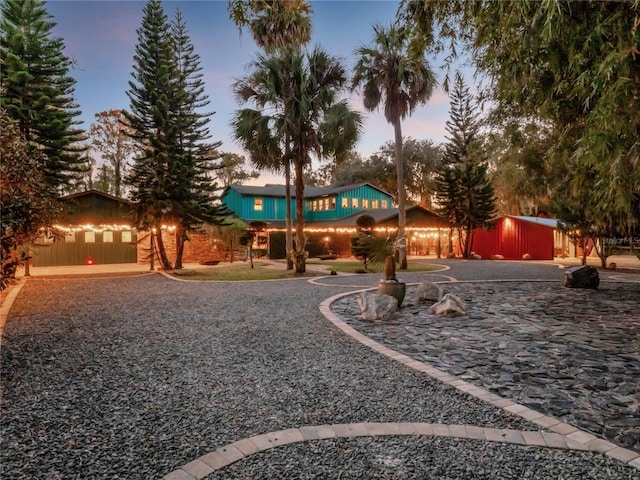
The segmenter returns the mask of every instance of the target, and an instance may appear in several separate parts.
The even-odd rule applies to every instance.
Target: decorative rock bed
[[[355,295],[341,298],[332,305],[332,310],[355,329],[388,347],[434,366],[505,397],[604,437],[625,448],[640,450],[640,283],[602,283],[597,290],[566,289],[554,282],[461,282],[441,284],[445,293],[452,293],[465,300],[467,315],[455,317],[441,317],[428,313],[430,303],[416,304],[414,287],[408,287],[407,296],[411,303],[396,312],[386,321],[362,321]]]

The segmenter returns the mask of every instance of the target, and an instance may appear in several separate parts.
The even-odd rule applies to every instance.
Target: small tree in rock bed
[[[443,162],[436,175],[436,196],[440,212],[459,232],[463,257],[468,258],[472,251],[474,230],[485,225],[495,212],[495,201],[494,192],[487,175],[488,165],[479,132],[478,116],[472,103],[473,98],[459,73],[455,77],[454,88],[451,95],[450,121],[447,121],[448,142],[445,146]]]

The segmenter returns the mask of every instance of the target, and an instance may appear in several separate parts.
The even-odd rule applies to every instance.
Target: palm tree
[[[254,40],[266,53],[272,53],[285,48],[301,48],[311,40],[311,6],[304,0],[229,0],[228,10],[233,21],[239,28],[246,27],[251,31]],[[286,225],[286,232],[285,243],[287,255],[287,269],[293,269],[293,251],[292,228],[291,195],[290,188],[291,178],[291,164],[289,155],[265,158],[252,149],[251,158],[253,163],[259,168],[266,168],[277,171],[284,170],[285,177]]]
[[[351,110],[344,100],[339,101],[338,96],[345,87],[347,82],[345,70],[336,59],[317,48],[307,54],[294,48],[281,50],[272,56],[260,55],[253,65],[254,69],[248,76],[236,83],[235,92],[239,101],[253,103],[256,108],[246,108],[238,111],[232,123],[235,138],[248,150],[258,158],[268,162],[280,158],[293,163],[295,174],[296,230],[295,263],[296,273],[305,273],[304,198],[303,168],[310,163],[312,154],[320,159],[332,156],[339,157],[349,151],[357,140],[362,122],[360,114]]]
[[[364,107],[369,111],[377,111],[382,101],[386,120],[393,125],[395,140],[395,155],[398,191],[398,231],[401,269],[407,269],[405,229],[406,221],[405,201],[406,197],[404,181],[403,148],[401,121],[412,113],[418,105],[426,103],[431,96],[436,85],[435,76],[422,52],[417,52],[408,48],[409,41],[408,30],[393,24],[387,29],[380,25],[374,25],[373,46],[363,46],[356,50],[358,60],[354,70],[352,89],[361,89]]]

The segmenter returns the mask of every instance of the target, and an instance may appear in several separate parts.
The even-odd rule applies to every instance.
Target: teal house
[[[337,187],[305,187],[304,217],[306,222],[336,220],[371,209],[389,209],[392,205],[392,199],[391,195],[367,183]],[[255,221],[262,221],[274,224],[285,221],[286,211],[285,186],[268,184],[262,187],[258,186],[230,185],[222,195],[222,202],[239,217],[248,222]],[[293,186],[291,189],[292,199],[291,203],[292,217],[296,219],[295,192]]]
[[[391,233],[398,228],[398,210],[393,204],[393,196],[369,183],[362,183],[337,187],[305,187],[304,211],[305,227],[307,242],[305,248],[311,257],[331,254],[350,257],[350,238],[357,233],[357,218],[364,214],[372,216],[376,221],[376,230]],[[229,185],[222,194],[222,203],[246,223],[257,221],[264,222],[267,226],[269,253],[270,258],[285,258],[284,238],[286,211],[285,185],[268,184],[264,186]],[[407,223],[406,227],[409,252],[418,255],[434,254],[439,248],[441,237],[448,234],[448,224],[436,214],[422,207],[415,205],[406,208]],[[292,219],[296,219],[295,190],[291,187],[291,203]]]

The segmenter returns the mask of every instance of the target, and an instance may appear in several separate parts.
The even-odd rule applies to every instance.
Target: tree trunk
[[[465,258],[469,258],[473,250],[474,236],[474,229],[470,221],[467,225],[466,232],[466,244],[465,249],[466,253]]]
[[[166,253],[164,245],[162,231],[160,225],[156,225],[156,243],[161,263],[163,270],[172,270],[173,267]]]
[[[186,230],[181,226],[177,226],[175,234],[176,248],[176,259],[174,267],[176,269],[182,269],[183,267],[182,258],[183,260],[184,246],[185,242],[187,239]]]
[[[291,166],[289,158],[285,159],[285,183],[286,214],[285,223],[286,228],[285,237],[285,242],[286,258],[287,270],[292,270],[294,267],[293,241],[292,226],[291,192]]]
[[[406,237],[405,236],[406,217],[405,202],[406,197],[404,179],[403,143],[400,118],[393,123],[394,128],[395,142],[395,149],[397,177],[398,201],[398,233],[399,261],[401,270],[406,270],[408,266],[407,261]]]
[[[303,167],[304,158],[301,155],[294,159],[295,172],[296,218],[296,236],[295,259],[295,272],[300,274],[306,272],[305,257],[305,247],[304,224],[304,190]]]

